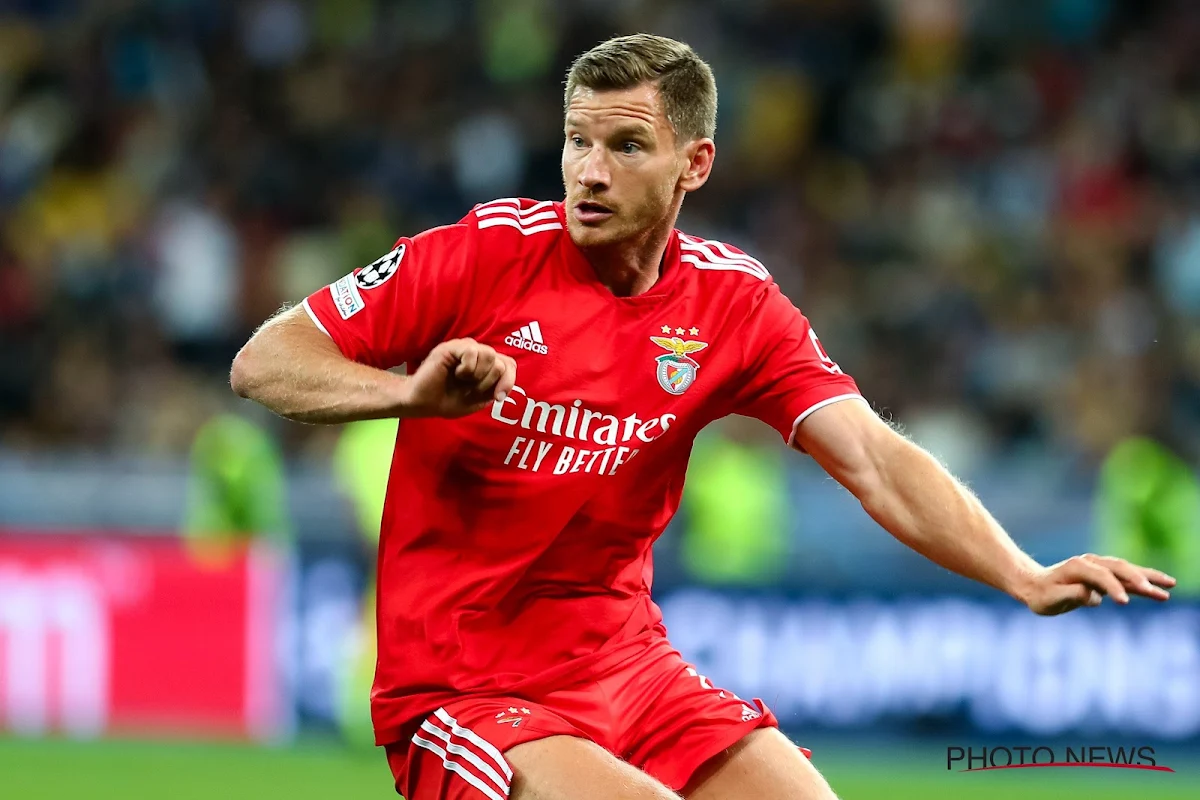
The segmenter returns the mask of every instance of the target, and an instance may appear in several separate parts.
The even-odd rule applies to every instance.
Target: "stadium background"
[[[16,797],[389,797],[384,760],[363,744],[366,578],[387,454],[387,425],[324,430],[279,422],[229,393],[226,369],[238,345],[272,311],[384,253],[396,236],[458,219],[473,203],[502,196],[559,197],[561,81],[571,57],[610,35],[646,30],[687,40],[714,66],[721,96],[717,166],[709,185],[686,201],[681,228],[737,244],[763,260],[875,405],[970,483],[1024,547],[1045,563],[1095,549],[1170,569],[1183,581],[1171,608],[1102,609],[1044,621],[909,554],[867,519],[850,497],[756,423],[728,420],[698,444],[684,509],[657,549],[658,590],[675,643],[714,681],[771,703],[845,797],[1195,797],[1200,791],[1200,630],[1192,598],[1200,589],[1200,328],[1200,5],[1104,0],[575,0],[247,0],[9,0],[0,4],[0,732],[0,795]],[[1177,774],[1115,770],[965,774],[946,770],[947,745],[1153,745]]]

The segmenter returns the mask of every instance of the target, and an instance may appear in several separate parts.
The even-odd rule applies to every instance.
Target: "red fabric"
[[[385,745],[433,710],[466,694],[506,695],[525,682],[600,669],[629,641],[661,633],[661,614],[650,598],[652,545],[677,510],[693,438],[704,425],[733,412],[759,416],[789,438],[796,417],[823,401],[858,393],[855,384],[822,352],[807,321],[755,261],[731,246],[672,233],[658,284],[639,297],[617,298],[604,287],[565,231],[562,204],[510,200],[481,205],[459,223],[400,240],[392,254],[366,269],[362,285],[353,274],[307,298],[310,312],[348,357],[384,368],[405,362],[415,367],[436,343],[469,336],[517,359],[517,385],[507,399],[467,418],[406,420],[400,423],[383,517],[378,566],[378,664],[372,702],[377,741]]]
[[[386,753],[399,793],[409,800],[477,800],[508,796],[512,771],[502,753],[519,744],[555,735],[568,735],[588,739],[675,790],[681,789],[700,766],[758,727],[778,727],[777,719],[759,700],[745,701],[700,677],[663,638],[656,637],[644,640],[624,660],[597,674],[581,675],[557,689],[531,683],[517,694],[461,698],[450,702],[429,717],[404,740],[387,746]]]

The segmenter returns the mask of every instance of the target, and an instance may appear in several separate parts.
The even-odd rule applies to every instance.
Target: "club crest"
[[[700,365],[688,355],[705,349],[709,343],[698,341],[686,341],[677,336],[672,337],[650,336],[651,341],[668,352],[655,358],[657,366],[656,373],[659,384],[667,392],[674,395],[682,395],[694,382]]]

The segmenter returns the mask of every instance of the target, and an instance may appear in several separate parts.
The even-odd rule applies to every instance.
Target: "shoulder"
[[[515,261],[537,260],[539,251],[548,251],[558,240],[556,234],[564,230],[559,205],[553,201],[536,201],[523,198],[503,198],[476,205],[456,223],[430,228],[414,235],[401,237],[395,244],[390,257],[402,255],[410,242],[422,260],[435,262],[443,273],[453,264],[460,264],[464,275],[505,268]]]
[[[748,318],[790,325],[803,315],[781,289],[763,263],[743,250],[728,243],[687,234],[679,231],[679,259],[682,267],[692,272],[688,278],[697,291],[706,296],[716,298],[721,306],[728,309],[740,309]]]
[[[477,268],[485,272],[508,273],[516,266],[533,266],[539,264],[556,249],[565,230],[559,202],[551,201],[537,201],[525,198],[501,198],[476,205],[459,223],[467,229],[477,254]]]
[[[739,248],[724,242],[703,238],[678,231],[680,264],[693,271],[695,280],[718,285],[723,289],[734,287],[757,293],[774,283],[770,273],[760,261]]]
[[[501,237],[517,242],[521,239],[533,239],[539,243],[547,239],[557,241],[557,234],[564,230],[560,204],[554,201],[537,201],[526,198],[501,198],[489,202],[477,204],[460,222],[481,233],[489,239]]]

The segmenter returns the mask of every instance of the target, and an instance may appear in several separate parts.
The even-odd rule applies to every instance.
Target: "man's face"
[[[562,160],[568,229],[573,240],[580,248],[609,245],[630,239],[657,225],[672,212],[681,178],[689,163],[688,147],[677,148],[675,134],[662,109],[656,88],[650,83],[629,89],[597,92],[584,88],[578,89],[569,104],[565,121],[565,139]]]

